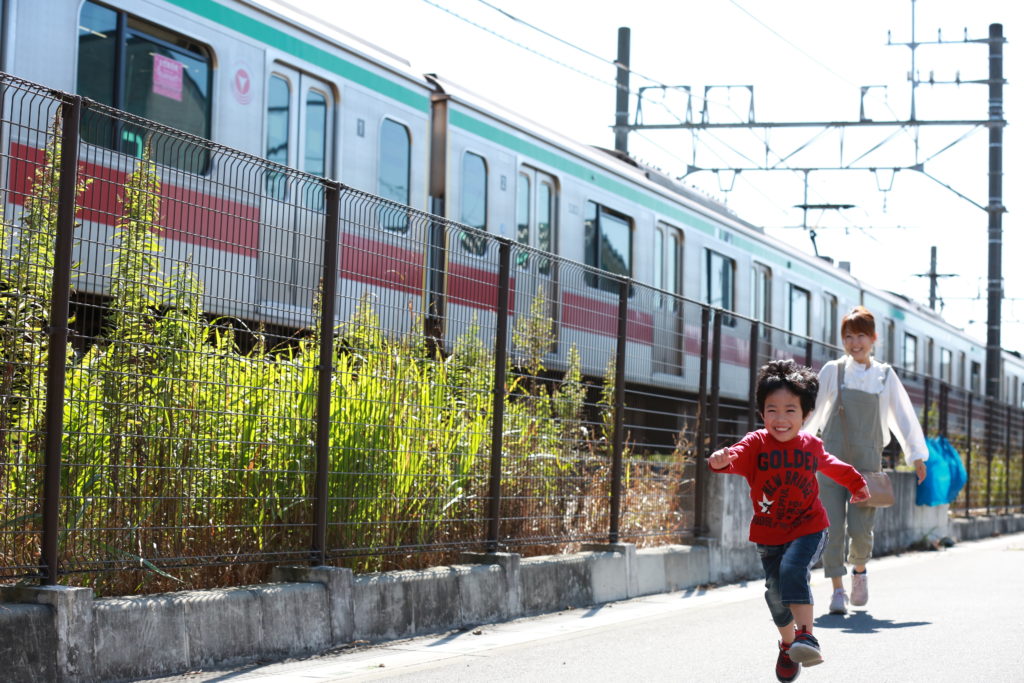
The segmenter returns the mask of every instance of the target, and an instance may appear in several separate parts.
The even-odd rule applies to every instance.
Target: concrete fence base
[[[699,545],[671,545],[641,550],[630,544],[589,545],[576,554],[524,558],[512,553],[466,553],[461,564],[424,570],[355,575],[348,569],[329,567],[278,567],[267,585],[130,597],[96,599],[89,588],[9,586],[0,588],[0,677],[5,681],[112,681],[162,675],[266,659],[300,656],[359,641],[383,641],[508,620],[517,617],[763,576],[754,548],[746,539],[750,504],[746,484],[738,477],[712,476],[707,538]],[[946,537],[959,541],[1024,530],[1024,514],[950,520],[946,507],[922,508],[913,505],[911,474],[896,474],[897,505],[879,512],[876,528],[876,554],[887,554],[925,545]]]

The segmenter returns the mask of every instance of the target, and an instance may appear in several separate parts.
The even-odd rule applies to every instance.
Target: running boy
[[[766,602],[781,636],[776,671],[778,681],[793,681],[799,674],[801,665],[812,666],[823,662],[818,642],[813,635],[813,599],[809,588],[810,570],[819,557],[827,539],[829,521],[818,496],[817,471],[850,490],[852,503],[866,500],[869,496],[865,481],[856,469],[825,452],[821,439],[799,431],[815,405],[818,383],[815,372],[790,360],[774,360],[762,367],[757,380],[756,402],[766,428],[748,433],[738,444],[716,451],[707,460],[712,471],[742,475],[748,480],[753,508],[749,539],[756,544],[766,575]]]

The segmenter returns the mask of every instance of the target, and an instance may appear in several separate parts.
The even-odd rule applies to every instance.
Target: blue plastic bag
[[[967,473],[959,454],[949,441],[944,436],[926,439],[930,458],[926,461],[927,473],[925,480],[916,486],[916,505],[934,506],[952,503],[966,483]]]

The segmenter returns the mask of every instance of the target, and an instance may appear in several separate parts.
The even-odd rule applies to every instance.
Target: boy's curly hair
[[[811,368],[805,366],[797,365],[795,361],[788,359],[786,360],[773,360],[761,367],[758,375],[755,395],[759,413],[763,414],[766,399],[768,395],[781,388],[785,388],[799,397],[802,410],[805,416],[814,409],[819,386],[817,375]]]

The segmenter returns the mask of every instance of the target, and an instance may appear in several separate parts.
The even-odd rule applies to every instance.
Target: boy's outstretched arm
[[[727,468],[739,457],[738,454],[733,453],[731,448],[727,447],[714,452],[708,459],[709,466],[714,470],[719,470]]]

